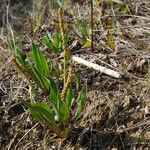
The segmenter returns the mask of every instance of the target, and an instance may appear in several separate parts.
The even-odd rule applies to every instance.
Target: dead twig
[[[120,77],[120,73],[118,72],[107,68],[93,63],[88,61],[76,56],[72,56],[72,59],[76,62],[80,64],[82,64],[90,68],[92,68],[96,70],[101,72],[102,73],[109,75],[113,77],[118,78]]]
[[[17,132],[14,137],[11,141],[7,150],[10,150],[12,145],[18,134]]]
[[[16,145],[14,149],[17,150],[17,148],[19,144],[29,132],[30,132],[40,123],[36,123],[33,127],[24,134],[20,139]]]

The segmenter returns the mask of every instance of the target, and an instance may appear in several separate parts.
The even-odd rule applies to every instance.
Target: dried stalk
[[[66,74],[67,64],[67,60],[69,52],[66,46],[65,39],[64,30],[63,15],[63,11],[61,6],[58,10],[58,18],[60,31],[62,43],[62,47],[64,52],[64,87],[66,83]]]
[[[69,69],[69,73],[67,81],[63,88],[61,95],[61,99],[64,100],[65,100],[67,92],[68,89],[72,82],[73,78],[73,73],[74,75],[73,71],[73,67],[71,66]]]
[[[92,68],[106,74],[116,78],[119,78],[120,76],[119,72],[109,69],[105,67],[101,66],[98,65],[83,59],[79,57],[73,56],[72,55],[72,60],[80,64],[82,64],[90,68]]]

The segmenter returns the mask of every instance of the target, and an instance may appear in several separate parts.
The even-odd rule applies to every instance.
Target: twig
[[[72,59],[76,62],[80,64],[82,64],[90,68],[92,68],[96,70],[111,76],[117,78],[121,77],[120,76],[119,72],[109,69],[105,67],[101,66],[98,65],[88,61],[76,56],[72,56]]]
[[[17,132],[14,137],[11,141],[7,150],[10,150],[13,143],[18,134]]]
[[[39,123],[36,123],[33,127],[24,134],[20,139],[16,145],[14,149],[17,150],[17,148],[19,144],[28,133],[36,127]]]

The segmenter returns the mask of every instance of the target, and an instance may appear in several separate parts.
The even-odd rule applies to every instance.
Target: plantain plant
[[[61,7],[58,12],[60,34],[55,34],[53,38],[48,34],[46,34],[45,38],[43,43],[54,53],[60,53],[59,49],[64,50],[63,65],[64,65],[63,74],[64,85],[62,90],[59,89],[58,83],[55,76],[54,76],[52,67],[53,59],[47,59],[46,55],[42,52],[34,42],[32,44],[32,48],[30,52],[24,55],[20,49],[16,45],[13,41],[11,48],[14,52],[14,58],[13,60],[15,65],[19,72],[23,74],[29,82],[29,86],[33,87],[34,82],[43,92],[48,102],[42,102],[42,100],[34,101],[31,96],[29,100],[22,100],[23,105],[27,106],[29,111],[36,120],[41,123],[48,125],[53,132],[57,134],[61,138],[67,138],[72,129],[73,125],[80,116],[84,108],[85,104],[87,100],[87,86],[83,87],[81,91],[78,94],[77,98],[75,98],[76,92],[75,94],[72,85],[74,75],[73,71],[74,64],[71,60],[70,54],[68,56],[69,51],[66,44],[65,39],[63,19],[63,11]],[[72,107],[73,105],[78,107]]]

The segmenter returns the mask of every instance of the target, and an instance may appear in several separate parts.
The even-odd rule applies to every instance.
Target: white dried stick
[[[101,66],[98,65],[88,61],[76,56],[72,56],[72,59],[76,62],[80,64],[82,64],[90,68],[92,68],[96,70],[111,76],[117,78],[121,77],[120,76],[119,72],[109,69],[105,67]]]

